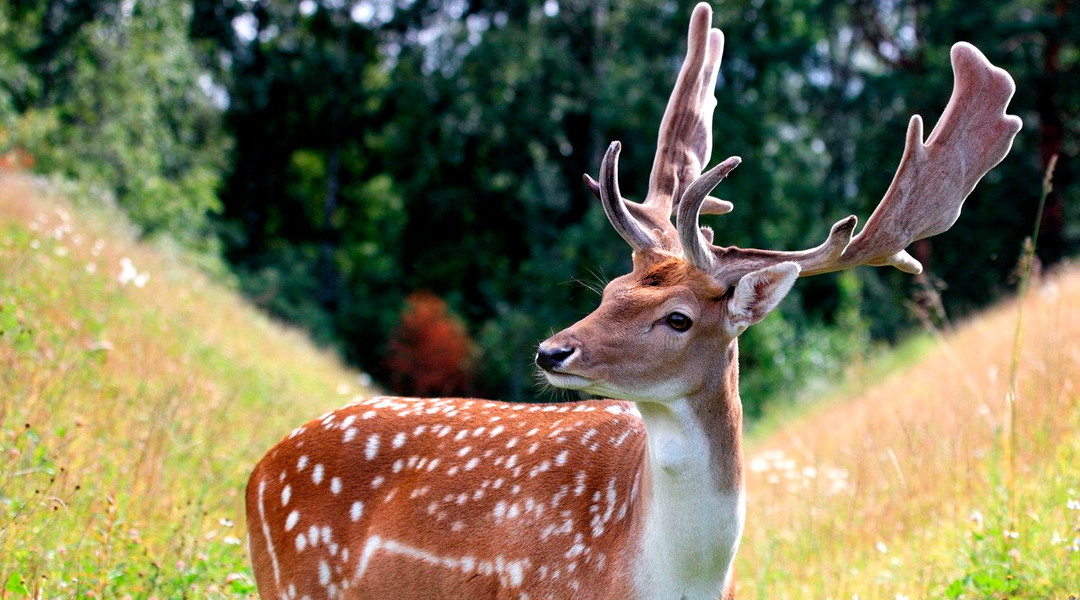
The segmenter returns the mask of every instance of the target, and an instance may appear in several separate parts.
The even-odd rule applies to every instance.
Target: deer
[[[700,214],[727,214],[734,205],[709,194],[741,161],[733,156],[710,168],[714,91],[725,40],[704,2],[692,10],[686,55],[663,117],[645,199],[639,203],[622,197],[618,181],[619,142],[612,142],[603,156],[598,181],[586,175],[583,180],[599,199],[612,226],[632,249],[632,271],[607,283],[595,312],[540,343],[534,361],[549,384],[602,398],[563,403],[527,404],[480,399],[375,397],[355,401],[293,430],[257,464],[247,486],[246,503],[250,552],[258,590],[264,600],[364,599],[647,600],[734,598],[733,563],[746,517],[737,337],[780,304],[798,278],[869,265],[919,273],[923,266],[905,250],[912,242],[949,230],[977,182],[1006,156],[1022,122],[1005,112],[1016,87],[1010,76],[971,45],[960,41],[950,49],[955,88],[942,116],[926,141],[920,116],[910,118],[902,158],[890,187],[857,236],[854,215],[836,222],[820,246],[795,252],[713,245],[714,231],[700,225]]]

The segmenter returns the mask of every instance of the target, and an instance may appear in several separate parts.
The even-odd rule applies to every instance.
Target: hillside
[[[994,307],[935,340],[934,349],[909,366],[849,398],[838,400],[808,417],[781,422],[770,436],[750,442],[747,527],[736,570],[743,598],[883,598],[1069,598],[1080,591],[1080,393],[1080,272],[1074,267],[1032,285],[1023,307],[1021,349],[1013,363],[1018,304],[1015,300]],[[1008,445],[1003,434],[1009,430],[1006,401],[1014,368],[1017,378],[1013,442]],[[861,373],[850,374],[856,387]]]
[[[273,323],[168,252],[137,244],[118,216],[108,209],[76,210],[28,178],[7,175],[0,184],[0,457],[0,598],[21,598],[27,589],[48,598],[220,597],[222,592],[251,590],[244,539],[242,491],[254,462],[287,430],[362,391],[357,375],[308,343],[302,335]]]
[[[302,335],[266,320],[224,286],[213,283],[168,250],[138,244],[116,215],[107,209],[76,209],[27,177],[0,177],[0,521],[0,598],[199,598],[250,597],[252,589],[244,544],[242,489],[254,463],[285,431],[364,390],[359,376],[309,344]],[[1023,343],[1015,368],[1018,383],[1011,477],[1003,436],[1018,305],[1008,302],[939,337],[924,356],[885,376],[854,370],[849,395],[775,421],[767,433],[751,435],[747,454],[749,478],[747,529],[736,567],[740,598],[1064,598],[1080,590],[1080,299],[1080,271],[1072,269],[1034,285],[1024,307]]]

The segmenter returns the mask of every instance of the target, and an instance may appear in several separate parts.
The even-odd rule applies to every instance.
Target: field
[[[213,598],[254,596],[244,541],[242,494],[247,475],[260,455],[293,426],[366,391],[365,380],[293,332],[258,315],[228,288],[184,265],[186,259],[169,248],[140,246],[113,210],[75,208],[31,179],[9,175],[0,179],[0,516],[0,598]],[[768,425],[750,433],[747,529],[736,567],[740,598],[1063,598],[1080,590],[1080,270],[1070,269],[1035,282],[1023,303],[1020,350],[1015,343],[1019,304],[1007,302],[920,346],[918,356],[882,376],[872,365],[852,372],[842,395],[790,414],[771,415]]]

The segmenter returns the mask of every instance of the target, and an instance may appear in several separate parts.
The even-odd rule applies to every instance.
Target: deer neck
[[[742,531],[745,512],[742,478],[741,420],[742,410],[738,389],[737,345],[732,341],[706,385],[686,398],[666,403],[637,403],[647,431],[648,444],[646,471],[649,490],[643,528],[644,534],[637,579],[640,590],[648,590],[646,597],[671,598],[718,598],[730,579],[731,565]]]

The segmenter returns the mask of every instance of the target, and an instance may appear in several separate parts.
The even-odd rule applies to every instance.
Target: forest
[[[468,394],[522,401],[552,397],[533,377],[536,343],[595,308],[599,285],[628,269],[630,254],[581,178],[597,172],[605,146],[622,141],[621,185],[630,199],[643,194],[662,112],[682,59],[691,2],[580,0],[0,0],[0,169],[28,169],[72,183],[96,202],[116,204],[144,238],[187,254],[276,319],[298,326],[397,394]],[[852,213],[864,220],[887,188],[900,158],[908,118],[921,113],[931,128],[952,91],[949,47],[968,40],[1014,77],[1018,90],[1009,110],[1025,122],[1012,152],[976,189],[952,231],[909,248],[927,269],[919,278],[872,268],[803,282],[775,315],[745,335],[742,344],[742,388],[749,415],[823,377],[920,327],[941,328],[1011,291],[1025,238],[1039,227],[1037,259],[1047,269],[1080,250],[1080,36],[1080,1],[1014,0],[981,4],[956,0],[726,0],[713,6],[727,41],[717,91],[713,160],[739,154],[744,162],[716,192],[736,205],[732,214],[709,218],[720,244],[785,249],[816,246],[836,220]],[[1054,188],[1039,211],[1040,181],[1055,155]]]

